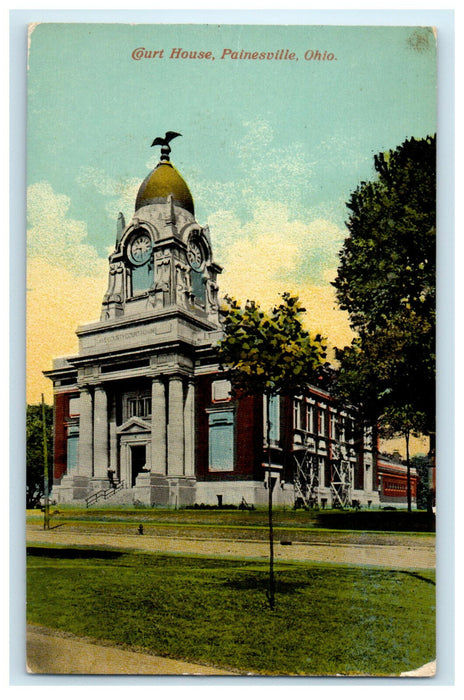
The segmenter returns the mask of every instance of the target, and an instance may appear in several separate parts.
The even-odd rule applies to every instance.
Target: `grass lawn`
[[[177,510],[172,509],[122,506],[116,506],[108,503],[90,508],[79,507],[62,504],[50,508],[52,521],[56,519],[69,521],[144,522],[163,523],[167,524],[235,527],[267,527],[267,507],[260,507],[253,510],[188,509],[184,508]],[[335,509],[317,510],[295,510],[291,508],[275,507],[273,511],[276,525],[283,527],[301,527],[313,529],[344,529],[426,533],[435,532],[435,518],[424,511],[414,511],[410,513],[404,510],[391,511],[373,510],[356,511]],[[28,510],[27,514],[29,519],[41,519],[43,515],[40,510]]]
[[[225,539],[241,539],[263,541],[268,540],[268,514],[265,508],[252,511],[168,509],[113,507],[90,509],[59,505],[51,508],[51,528],[64,528],[69,532],[105,532],[109,535],[128,534],[136,532],[138,525],[143,524],[146,535]],[[330,542],[334,544],[350,543],[418,546],[416,545],[434,546],[435,532],[420,528],[418,532],[414,526],[426,524],[426,513],[386,512],[376,511],[360,513],[333,511],[320,512],[285,509],[274,509],[274,525],[276,539],[286,539],[295,542]],[[30,525],[43,523],[43,515],[39,510],[27,511],[27,521]],[[352,519],[365,516],[364,530],[356,526],[360,523]]]
[[[277,571],[276,611],[270,612],[266,602],[267,565],[255,562],[133,553],[114,550],[30,547],[28,551],[28,621],[130,648],[141,648],[152,653],[234,669],[244,673],[324,675],[345,674],[392,675],[421,666],[435,657],[435,588],[433,571],[390,570],[351,566],[278,564]]]

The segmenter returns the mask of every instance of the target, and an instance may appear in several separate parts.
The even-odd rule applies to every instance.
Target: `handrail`
[[[104,499],[110,498],[115,493],[124,487],[125,481],[120,481],[122,482],[117,483],[115,487],[111,487],[108,489],[104,491]]]
[[[107,489],[101,489],[85,499],[86,507],[88,507],[93,504],[97,502],[102,498],[105,500],[111,497],[115,493],[121,489],[125,487],[125,483],[126,482],[122,481],[113,486]]]
[[[93,503],[93,502],[97,502],[102,494],[104,494],[104,490],[98,490],[100,491],[96,492],[84,500],[86,500],[86,505],[87,507]]]

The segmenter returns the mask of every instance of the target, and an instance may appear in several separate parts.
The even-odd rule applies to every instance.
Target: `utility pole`
[[[407,506],[408,512],[412,512],[411,484],[411,477],[410,456],[409,449],[410,431],[411,430],[407,429],[405,434],[406,448],[406,454],[407,476]]]
[[[269,570],[269,587],[268,598],[270,609],[274,611],[275,603],[275,591],[274,568],[274,547],[272,502],[273,488],[273,483],[271,465],[271,456],[270,433],[271,429],[270,412],[270,392],[266,391],[266,411],[267,415],[266,426],[267,439],[268,459],[268,516],[269,538],[270,551]]]
[[[43,440],[44,475],[44,530],[49,530],[49,486],[48,463],[47,436],[45,416],[45,411],[44,394],[41,395],[42,403],[42,418]]]

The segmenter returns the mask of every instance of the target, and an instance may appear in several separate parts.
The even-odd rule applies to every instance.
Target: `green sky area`
[[[345,203],[360,181],[373,178],[373,154],[398,146],[406,137],[422,137],[435,132],[436,70],[435,41],[431,30],[411,27],[364,27],[306,26],[41,24],[32,32],[28,76],[28,183],[48,182],[55,192],[71,199],[68,217],[86,222],[89,242],[102,257],[114,241],[117,213],[121,205],[120,192],[128,181],[141,182],[160,154],[149,146],[154,138],[171,129],[184,135],[173,143],[172,160],[189,185],[195,199],[197,220],[206,225],[220,211],[246,225],[260,200],[278,202],[287,206],[289,219],[307,220],[323,218],[342,228],[347,215]],[[285,48],[295,53],[298,61],[220,59],[224,49],[275,52]],[[216,60],[168,59],[173,48],[212,52]],[[211,230],[218,258],[233,241],[233,233],[221,238],[221,231]],[[132,60],[131,53],[138,47],[165,52],[163,58]],[[304,53],[312,50],[334,54],[334,61],[304,60]],[[123,212],[128,220],[133,211],[128,203]],[[328,265],[322,254],[321,266]]]

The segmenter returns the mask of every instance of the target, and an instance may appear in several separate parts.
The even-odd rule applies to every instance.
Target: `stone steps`
[[[109,495],[108,495],[106,499],[101,498],[93,505],[98,506],[105,504],[132,505],[134,496],[133,493],[133,489],[122,488],[114,493]]]
[[[113,495],[111,495],[106,501],[110,503],[125,504],[133,504],[134,497],[134,493],[133,489],[126,488],[122,488]]]

